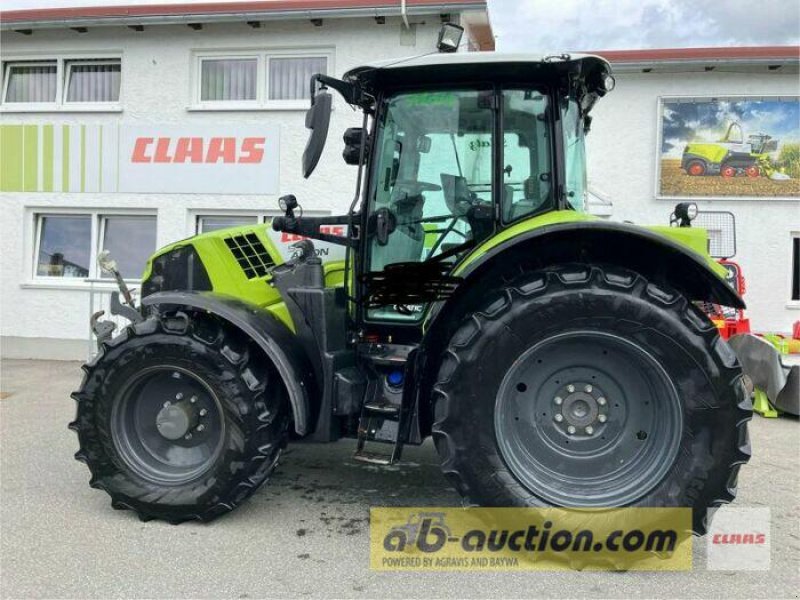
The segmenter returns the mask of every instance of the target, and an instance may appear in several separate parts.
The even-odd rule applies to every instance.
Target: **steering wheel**
[[[417,195],[422,192],[431,191],[438,191],[442,189],[440,185],[433,183],[421,181],[397,179],[394,183],[394,191],[401,189],[411,195]]]

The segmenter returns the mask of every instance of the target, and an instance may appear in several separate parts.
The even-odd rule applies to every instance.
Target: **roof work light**
[[[437,45],[437,49],[441,52],[456,52],[459,46],[465,28],[452,23],[444,23],[440,30]]]

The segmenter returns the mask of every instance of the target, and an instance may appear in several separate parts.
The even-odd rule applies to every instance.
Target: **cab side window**
[[[503,113],[504,135],[502,153],[503,175],[501,195],[502,213],[504,222],[511,222],[532,214],[548,206],[552,191],[551,179],[550,136],[548,124],[547,97],[538,92],[529,90],[506,90],[503,94]]]

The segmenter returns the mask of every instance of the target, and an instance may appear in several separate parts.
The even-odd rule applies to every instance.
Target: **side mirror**
[[[308,178],[317,166],[325,145],[330,120],[332,101],[332,96],[326,90],[320,90],[312,99],[312,104],[306,114],[305,125],[311,132],[302,156],[302,163],[303,177]]]

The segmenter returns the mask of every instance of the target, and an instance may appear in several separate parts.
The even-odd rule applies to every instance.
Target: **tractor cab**
[[[463,259],[490,238],[524,220],[553,211],[584,211],[587,193],[584,136],[591,123],[590,110],[598,98],[610,91],[614,84],[607,62],[595,56],[541,56],[468,53],[431,55],[399,61],[368,64],[348,71],[340,81],[320,74],[312,80],[314,95],[305,123],[312,130],[302,162],[304,175],[309,177],[321,155],[327,133],[331,102],[328,87],[337,90],[350,104],[364,110],[364,125],[345,132],[345,161],[359,166],[358,183],[365,191],[351,209],[349,236],[338,241],[353,248],[351,266],[355,270],[354,313],[359,322],[390,327],[406,325],[404,339],[419,338],[419,325],[430,303],[446,299],[455,286],[450,274]],[[273,222],[275,229],[319,238],[319,226],[331,219],[296,219],[293,213]]]

